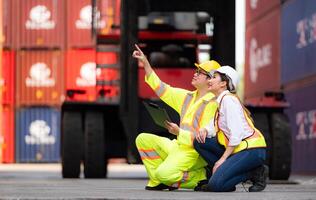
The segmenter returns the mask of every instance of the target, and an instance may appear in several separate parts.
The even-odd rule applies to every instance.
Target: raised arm
[[[136,50],[134,50],[133,54],[131,55],[135,58],[142,63],[143,63],[144,69],[147,77],[148,76],[153,72],[153,70],[148,60],[145,55],[142,51],[137,44],[135,44]]]

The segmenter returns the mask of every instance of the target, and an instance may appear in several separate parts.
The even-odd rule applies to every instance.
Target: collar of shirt
[[[224,91],[218,96],[216,100],[218,103],[219,105],[220,103],[220,102],[224,95],[230,93],[228,92],[230,91],[226,90]]]

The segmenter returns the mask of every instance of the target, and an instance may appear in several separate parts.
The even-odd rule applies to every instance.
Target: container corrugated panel
[[[100,52],[96,53],[95,49],[85,49],[83,50],[74,49],[66,51],[66,59],[65,88],[67,95],[67,100],[72,101],[95,101],[100,89],[104,89],[108,97],[113,97],[119,95],[120,71],[118,61],[118,52]],[[107,84],[104,86],[96,87],[96,80],[102,81]],[[104,67],[96,69],[96,61]],[[83,91],[82,93],[78,91]]]
[[[292,172],[309,173],[316,173],[316,161],[315,157],[316,147],[316,89],[316,82],[312,83],[314,84],[300,88],[290,91],[285,92],[286,98],[290,103],[291,107],[286,111],[290,119],[292,131],[292,148],[293,146],[292,155],[293,155],[292,162]]]
[[[16,25],[13,26],[14,30],[14,38],[16,41],[17,48],[30,48],[34,47],[55,48],[63,48],[65,40],[65,7],[64,5],[66,1],[62,0],[11,0],[14,2],[13,6],[15,10]]]
[[[247,25],[252,22],[263,16],[275,8],[279,6],[280,6],[280,0],[246,0],[246,23]]]
[[[2,162],[5,163],[13,163],[14,161],[14,147],[15,143],[14,130],[14,109],[12,105],[2,105],[2,123],[2,130],[0,134],[1,145],[2,157]]]
[[[16,98],[16,103],[18,106],[41,105],[60,105],[64,97],[63,92],[64,80],[63,69],[64,65],[63,56],[62,52],[57,50],[30,50],[26,51],[17,51],[16,82],[17,89]]]
[[[16,153],[16,162],[58,162],[60,159],[60,110],[55,108],[49,107],[30,107],[28,108],[21,108],[16,111]]]
[[[14,52],[12,51],[3,51],[2,64],[2,76],[0,80],[0,87],[2,87],[2,103],[4,104],[8,104],[13,105],[14,103],[14,77],[15,69],[14,56]]]
[[[120,30],[119,28],[112,28],[115,27],[119,27],[120,23],[120,5],[121,1],[119,0],[99,0],[98,3],[98,7],[100,10],[100,20],[97,21],[99,22],[96,26],[100,29],[100,33],[105,35],[106,34],[119,34]]]
[[[263,96],[265,91],[278,91],[280,88],[280,61],[279,57],[280,53],[280,44],[279,40],[280,36],[280,9],[275,9],[275,10],[259,20],[247,27],[246,32],[246,42],[245,79],[245,98],[250,98],[254,97]]]
[[[194,90],[194,88],[191,83],[194,73],[194,69],[186,69],[172,68],[164,69],[166,68],[161,69],[157,68],[159,69],[155,69],[155,71],[161,80],[174,87],[177,87],[189,90]],[[139,68],[139,84],[138,89],[140,98],[145,98],[156,99],[158,98],[156,94],[154,92],[145,82],[145,73],[143,68]]]
[[[94,46],[94,42],[92,39],[91,32],[92,16],[92,12],[91,14],[92,9],[91,0],[67,0],[67,48],[75,48],[90,47],[90,48]],[[100,12],[98,9],[96,17],[99,21],[98,26],[102,28],[105,26],[105,21],[100,19]]]
[[[12,48],[12,27],[13,29],[12,20],[12,7],[11,0],[4,0],[2,1],[3,3],[2,15],[3,19],[3,35],[4,41],[3,46],[7,48]]]
[[[67,100],[76,101],[95,101],[96,97],[96,73],[97,75],[96,65],[95,61],[96,53],[94,49],[88,49],[84,50],[67,50],[66,55],[65,87],[66,91],[73,90],[81,90],[85,92],[82,94],[74,93],[73,96],[69,95],[69,92],[67,92]]]
[[[316,74],[316,58],[315,54],[316,50],[316,33],[315,29],[316,17],[316,4],[314,0],[298,0],[294,1],[289,1],[285,3],[282,7],[281,26],[281,39],[282,55],[281,78],[282,84],[286,84],[292,81],[304,78],[311,75]]]

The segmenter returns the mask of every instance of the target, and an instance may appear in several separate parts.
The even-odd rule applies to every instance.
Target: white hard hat
[[[237,85],[239,80],[239,77],[237,71],[233,68],[229,66],[223,66],[219,68],[216,71],[220,73],[224,74],[230,79],[231,83],[234,87],[235,88],[232,88],[230,87],[231,90],[236,90]]]

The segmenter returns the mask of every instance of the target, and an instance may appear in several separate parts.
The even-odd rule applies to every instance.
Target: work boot
[[[194,189],[194,191],[202,191],[201,186],[206,185],[208,184],[208,180],[210,179],[212,175],[212,169],[214,168],[209,165],[208,164],[205,168],[204,166],[206,173],[206,177],[207,179],[199,181],[197,185]]]
[[[255,169],[251,174],[251,176],[250,180],[251,180],[253,184],[250,188],[249,186],[249,192],[259,192],[264,190],[266,186],[266,182],[268,174],[268,167],[265,165],[261,165],[261,166]]]
[[[202,191],[202,186],[207,185],[208,184],[208,180],[203,180],[199,181],[197,185],[194,189],[194,191]]]
[[[172,191],[177,189],[176,187],[168,186],[162,183],[159,184],[159,185],[151,187],[152,186],[146,186],[145,189],[146,190],[159,191],[169,189],[167,190]]]
[[[152,186],[147,186],[146,185],[145,190],[162,190],[167,189],[170,187],[164,184],[160,183],[159,185],[151,187]]]
[[[203,182],[205,180],[199,182],[198,186],[197,185],[194,189],[194,191],[212,192],[214,192],[208,184],[208,183],[207,181],[204,185]],[[234,185],[234,187],[226,191],[223,192],[231,192],[236,191],[236,187]],[[201,185],[199,185],[200,184],[201,182]]]

